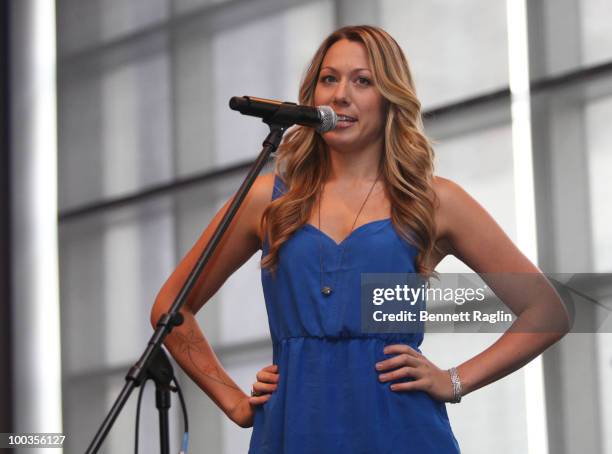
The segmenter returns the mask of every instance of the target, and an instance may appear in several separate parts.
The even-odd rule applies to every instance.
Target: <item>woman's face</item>
[[[340,117],[336,129],[323,134],[323,138],[330,148],[338,151],[358,149],[364,149],[370,147],[382,146],[385,116],[385,101],[374,84],[365,46],[361,43],[342,39],[333,44],[328,50],[323,60],[315,90],[314,105],[330,105]]]

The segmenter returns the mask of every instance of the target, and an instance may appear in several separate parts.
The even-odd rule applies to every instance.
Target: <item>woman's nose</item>
[[[347,82],[341,80],[336,86],[336,88],[333,94],[332,102],[337,103],[335,104],[345,105],[350,103],[350,98],[349,96]]]

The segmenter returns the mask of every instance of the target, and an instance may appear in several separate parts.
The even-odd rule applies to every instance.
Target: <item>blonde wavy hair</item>
[[[387,103],[386,120],[384,134],[384,151],[381,162],[381,177],[391,204],[391,218],[394,229],[407,242],[415,246],[419,252],[416,258],[417,272],[429,278],[433,271],[426,265],[433,251],[435,239],[435,222],[434,213],[436,198],[433,188],[433,170],[434,153],[431,141],[424,135],[421,114],[421,104],[417,97],[409,66],[401,48],[389,34],[380,28],[366,25],[342,27],[327,37],[320,46],[312,59],[300,86],[299,104],[313,106],[315,91],[322,63],[328,49],[339,40],[345,39],[363,44],[366,48],[375,85]],[[330,167],[329,151],[321,136],[311,128],[297,127],[288,131],[278,151],[274,170],[283,180],[288,188],[286,193],[270,203],[262,215],[261,228],[268,240],[269,252],[262,258],[261,267],[275,274],[280,247],[291,235],[308,221],[319,191],[326,180]]]

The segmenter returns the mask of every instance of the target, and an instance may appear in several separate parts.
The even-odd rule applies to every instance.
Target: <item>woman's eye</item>
[[[360,85],[367,86],[371,84],[371,80],[365,77],[360,77],[357,79],[357,83]]]
[[[324,83],[330,83],[334,81],[336,81],[335,80],[334,76],[329,75],[325,75],[320,78],[320,81]]]

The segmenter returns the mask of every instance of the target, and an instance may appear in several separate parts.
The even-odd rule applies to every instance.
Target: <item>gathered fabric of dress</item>
[[[261,274],[270,331],[273,343],[273,363],[277,365],[280,378],[277,389],[266,403],[256,407],[249,454],[434,454],[460,453],[459,447],[451,429],[445,405],[421,391],[390,391],[389,384],[380,382],[375,363],[396,356],[382,353],[386,345],[405,343],[417,350],[423,340],[423,333],[362,333],[360,310],[360,273],[414,273],[417,249],[403,240],[395,231],[390,218],[367,223],[357,228],[339,244],[311,224],[302,225],[280,248],[276,277],[263,268]],[[324,297],[320,288],[320,248],[322,253],[324,283],[335,285],[332,294]],[[286,191],[285,183],[276,175],[272,200]],[[267,255],[269,246],[265,240],[261,256]]]

